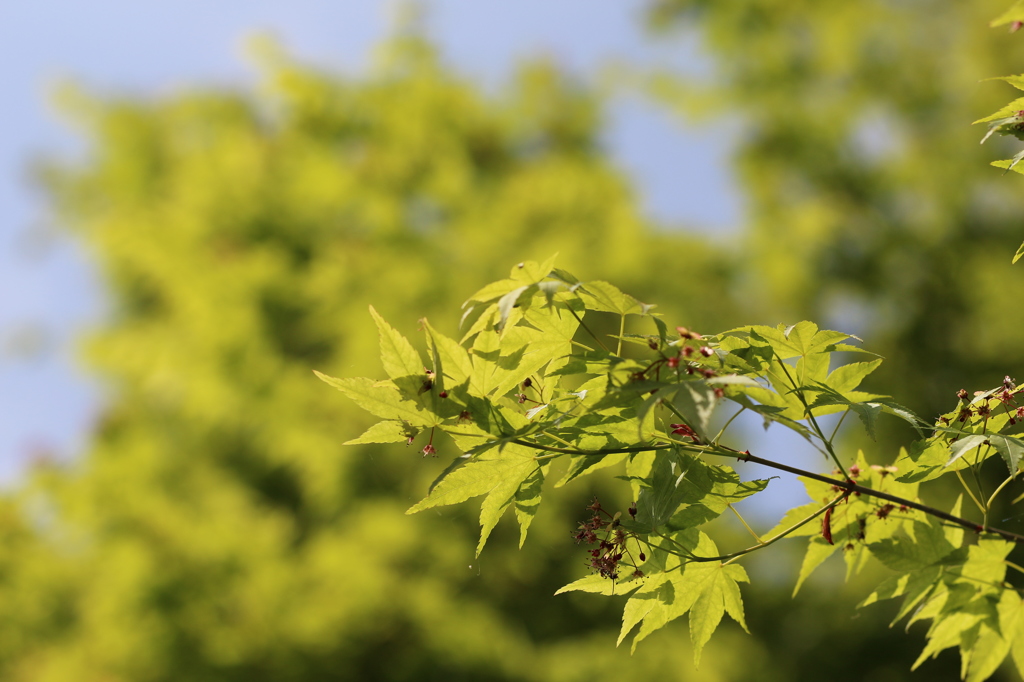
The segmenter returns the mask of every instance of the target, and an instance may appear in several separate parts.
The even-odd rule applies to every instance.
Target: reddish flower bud
[[[428,456],[436,456],[436,449],[433,445],[428,443],[422,450],[423,455],[424,457]]]
[[[448,395],[447,391],[442,391],[438,394],[439,398],[445,399],[449,396]]]
[[[962,401],[967,399],[968,398],[968,394],[966,390],[964,389],[960,389],[957,394],[958,399]]]
[[[698,351],[705,357],[709,357],[713,355],[714,351],[710,347],[706,346],[702,346]]]
[[[680,360],[678,356],[674,356],[669,358],[666,363],[668,367],[674,369],[679,366]]]

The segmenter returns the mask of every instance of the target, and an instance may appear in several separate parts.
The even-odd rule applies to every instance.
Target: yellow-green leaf
[[[510,445],[498,454],[488,454],[486,459],[472,460],[455,470],[437,484],[427,497],[411,507],[406,513],[410,514],[434,507],[459,503],[474,497],[490,493],[497,488],[502,487],[508,479],[517,478],[520,483],[536,465],[532,452]]]
[[[391,420],[406,421],[413,425],[427,428],[439,425],[440,421],[437,417],[423,410],[417,405],[402,398],[400,394],[395,388],[381,385],[368,378],[336,378],[314,371],[320,379],[341,391],[358,405],[375,416]]]
[[[1020,21],[1024,21],[1024,2],[1019,0],[1006,11],[990,22],[990,27],[996,27]]]
[[[693,646],[695,667],[699,665],[701,655],[703,648],[719,624],[725,611],[725,596],[723,586],[724,575],[720,566],[710,575],[705,588],[693,605],[689,618],[689,626],[692,646]]]
[[[382,363],[387,374],[393,379],[398,379],[410,376],[425,376],[423,362],[419,354],[405,337],[400,334],[383,319],[371,305],[369,309],[375,321],[379,331]]]

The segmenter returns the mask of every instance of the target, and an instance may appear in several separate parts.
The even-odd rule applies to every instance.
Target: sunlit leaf
[[[438,506],[456,504],[474,497],[490,493],[510,480],[516,481],[516,485],[509,493],[506,499],[511,497],[517,487],[537,465],[530,450],[508,446],[501,453],[470,461],[454,471],[437,484],[428,496],[408,509],[406,513],[410,514]]]
[[[405,337],[400,334],[383,319],[371,305],[370,310],[379,330],[382,364],[389,377],[393,379],[398,379],[409,376],[425,376],[423,362],[419,354]]]
[[[368,412],[384,419],[406,421],[413,425],[428,428],[440,424],[438,418],[421,409],[418,405],[402,398],[401,394],[393,388],[382,386],[367,378],[333,378],[318,372],[314,372],[320,379],[339,390]]]

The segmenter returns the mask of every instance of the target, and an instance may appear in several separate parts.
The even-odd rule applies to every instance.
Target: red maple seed
[[[672,434],[688,437],[695,443],[699,443],[699,438],[692,428],[685,424],[670,424],[670,428],[672,429]]]
[[[833,508],[829,507],[826,511],[822,521],[822,536],[830,545],[834,544],[831,531],[831,524],[830,524]]]

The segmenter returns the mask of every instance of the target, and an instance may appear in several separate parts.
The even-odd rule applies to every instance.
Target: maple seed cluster
[[[603,577],[613,580],[619,579],[620,563],[633,567],[632,578],[643,578],[643,572],[636,567],[636,562],[626,546],[626,542],[633,535],[620,528],[619,514],[612,516],[603,509],[597,498],[586,509],[593,514],[588,521],[580,523],[579,527],[573,536],[577,544],[583,542],[592,545],[597,543],[597,547],[588,551],[590,557],[588,563],[589,567]],[[629,508],[628,512],[633,519],[636,515],[635,504]],[[642,551],[637,555],[640,562],[647,560],[645,555]],[[623,562],[623,557],[627,557],[628,561]]]
[[[1008,416],[1009,425],[1014,425],[1024,420],[1024,406],[1017,406],[1015,399],[1017,388],[1014,380],[1007,375],[1003,381],[1002,389],[992,395],[992,398],[999,401],[997,407],[1001,406]],[[975,415],[986,420],[992,416],[992,410],[987,399],[981,401],[973,408],[969,402],[969,395],[966,390],[962,389],[956,394],[960,402],[960,407],[955,421],[965,423]],[[950,419],[944,416],[939,418],[940,423],[947,426],[950,424]],[[984,395],[980,391],[977,395]],[[958,439],[954,438],[953,442]]]
[[[515,397],[520,405],[526,402],[532,402],[540,406],[541,402],[537,400],[529,398],[525,391],[531,388],[533,384],[532,379],[528,377],[520,384],[524,392],[514,394]]]
[[[706,359],[715,356],[715,350],[707,345],[696,347],[692,345],[684,345],[674,350],[675,355],[666,355],[661,352],[662,346],[657,337],[649,337],[648,346],[651,350],[658,351],[661,357],[655,360],[644,369],[633,373],[630,378],[634,381],[643,381],[652,377],[648,376],[653,373],[655,381],[660,379],[661,368],[665,367],[673,371],[678,375],[682,370],[688,375],[698,374],[708,379],[718,376],[718,372],[708,367],[701,367],[699,363],[690,361],[696,354]],[[682,340],[701,341],[704,337],[700,334],[680,326],[675,329]],[[714,387],[715,398],[723,398],[726,392],[720,387]],[[656,393],[658,389],[652,389],[651,394]],[[518,393],[516,397],[523,398]]]

